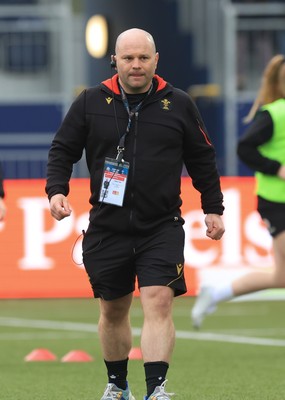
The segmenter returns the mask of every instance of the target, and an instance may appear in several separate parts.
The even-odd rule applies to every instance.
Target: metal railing
[[[228,1],[222,0],[221,7],[224,18],[224,39],[223,43],[224,55],[223,61],[224,79],[223,88],[225,103],[225,162],[227,175],[238,175],[238,163],[236,151],[237,142],[239,134],[238,130],[239,118],[238,108],[241,103],[252,101],[257,91],[263,69],[271,56],[277,52],[282,52],[282,38],[278,44],[276,38],[276,33],[285,34],[285,4],[278,3],[258,4],[242,4],[237,3],[233,4]],[[264,32],[271,33],[271,43],[269,43],[269,52],[265,54],[256,63],[256,52],[257,42],[253,40],[264,34]],[[248,78],[248,85],[243,87],[239,87],[239,80],[238,61],[242,58],[247,60],[246,67],[244,73]],[[245,38],[248,42],[247,52],[238,47],[238,37],[241,32],[245,33]],[[250,34],[253,32],[257,33],[253,39]],[[264,43],[261,42],[261,55],[263,50]],[[285,47],[285,36],[283,36],[283,44]]]
[[[45,177],[45,168],[48,151],[52,137],[69,106],[74,96],[74,66],[73,18],[71,1],[67,0],[43,2],[38,4],[30,5],[0,5],[0,158],[4,165],[5,177]]]

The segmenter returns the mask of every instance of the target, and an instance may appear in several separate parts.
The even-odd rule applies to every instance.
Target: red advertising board
[[[53,298],[76,297],[92,297],[92,292],[82,262],[81,250],[82,230],[86,230],[88,224],[89,198],[89,179],[72,179],[69,200],[73,211],[71,216],[59,222],[53,219],[50,214],[48,201],[44,192],[45,180],[5,180],[7,212],[5,221],[0,224],[0,298]],[[234,178],[222,177],[222,184],[226,208],[224,218],[226,233],[221,241],[213,241],[205,236],[204,215],[201,210],[199,193],[194,190],[189,178],[182,178],[182,197],[183,201],[182,212],[185,222],[186,241],[185,246],[185,273],[188,289],[187,295],[195,295],[202,280],[220,281],[236,274],[244,273],[253,268],[270,268],[272,264],[271,239],[255,210],[254,179],[250,177],[244,178]]]

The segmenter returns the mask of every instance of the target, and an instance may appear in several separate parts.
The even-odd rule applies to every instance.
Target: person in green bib
[[[259,91],[249,113],[244,121],[250,124],[239,141],[237,150],[239,159],[255,172],[257,203],[257,210],[268,229],[272,239],[274,259],[274,267],[269,271],[256,271],[248,273],[220,287],[202,286],[191,313],[193,326],[198,329],[207,315],[214,312],[219,302],[229,300],[238,296],[272,288],[285,288],[285,55],[278,54],[271,59],[264,70]]]

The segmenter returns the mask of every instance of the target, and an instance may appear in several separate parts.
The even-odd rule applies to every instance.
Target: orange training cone
[[[142,353],[140,348],[139,347],[135,347],[131,349],[129,355],[129,359],[142,359]]]
[[[93,361],[93,358],[87,353],[83,351],[77,350],[73,350],[75,351],[71,351],[61,358],[61,361],[64,362],[88,362]]]
[[[54,354],[47,349],[41,348],[34,350],[25,357],[25,361],[55,361],[57,358]]]

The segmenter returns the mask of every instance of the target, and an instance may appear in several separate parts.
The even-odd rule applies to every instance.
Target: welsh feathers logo
[[[163,110],[166,111],[170,111],[172,108],[172,104],[170,100],[169,102],[169,100],[165,98],[166,99],[162,99],[160,102],[160,105]]]

